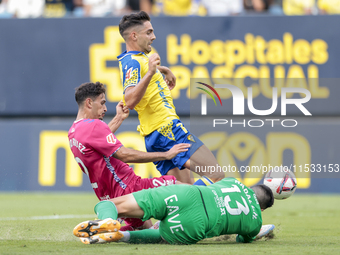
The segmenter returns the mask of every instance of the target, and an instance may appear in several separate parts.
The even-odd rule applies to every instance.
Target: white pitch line
[[[94,214],[86,214],[84,215],[56,215],[40,216],[22,217],[6,217],[0,218],[0,221],[5,221],[22,220],[47,220],[62,219],[81,218],[87,218],[92,219],[96,217],[96,215]]]

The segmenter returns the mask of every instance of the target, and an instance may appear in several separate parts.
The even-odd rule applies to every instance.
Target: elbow
[[[131,163],[129,157],[128,159],[128,155],[127,157],[125,156],[121,156],[120,158],[119,156],[119,160],[125,163]]]
[[[133,110],[135,106],[133,105],[127,105],[130,110]]]
[[[125,150],[127,149],[124,147],[120,147],[122,148],[118,150],[114,155],[114,157],[121,161],[125,163],[129,163],[130,157],[129,152],[128,154]]]
[[[135,104],[131,101],[133,100],[129,100],[125,99],[125,103],[127,107],[131,110],[133,110],[135,106]]]
[[[121,153],[119,156],[119,160],[120,160],[125,163],[129,163],[130,159],[129,154],[124,152],[125,153]]]
[[[125,163],[129,163],[129,159],[125,158],[121,158],[120,160]]]

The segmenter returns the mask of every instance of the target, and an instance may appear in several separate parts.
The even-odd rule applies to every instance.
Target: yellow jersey
[[[142,99],[134,108],[137,111],[140,124],[137,129],[143,137],[166,125],[174,119],[179,119],[176,113],[170,91],[159,70],[157,69],[156,73],[154,74]],[[143,52],[133,51],[126,52],[126,51],[117,57],[119,62],[120,73],[123,86],[123,94],[125,94],[125,90],[129,87],[137,85],[146,74],[148,70],[149,57]],[[123,99],[125,103],[125,98],[123,95]]]
[[[315,3],[315,0],[283,0],[282,5],[283,10],[284,14],[289,15],[304,15],[306,14],[306,10],[308,10],[314,7]]]
[[[319,9],[327,13],[328,14],[340,14],[340,0],[319,0],[318,3],[318,5]]]
[[[192,1],[190,0],[163,0],[163,10],[165,15],[174,16],[187,16],[191,14],[192,5]]]

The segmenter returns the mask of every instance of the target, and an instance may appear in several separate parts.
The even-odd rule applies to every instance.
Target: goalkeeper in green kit
[[[73,232],[83,243],[87,244],[113,242],[142,243],[158,243],[164,240],[171,244],[194,244],[203,239],[228,234],[237,234],[237,242],[251,242],[257,237],[261,237],[273,230],[274,225],[265,225],[261,231],[262,223],[261,211],[273,205],[274,199],[271,189],[264,185],[259,185],[249,188],[234,178],[226,178],[209,186],[177,185],[165,186],[154,189],[143,190],[109,200],[100,202],[94,207],[99,220],[86,221],[79,224],[74,228]],[[118,217],[140,218],[144,221],[153,218],[160,220],[159,229],[149,229],[138,231],[119,231],[121,224],[117,221]]]

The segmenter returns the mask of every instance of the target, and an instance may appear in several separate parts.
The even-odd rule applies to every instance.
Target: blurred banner
[[[339,78],[340,36],[333,28],[340,26],[340,16],[328,16],[278,17],[263,16],[259,17],[167,17],[151,18],[157,39],[153,42],[153,52],[159,52],[162,65],[169,66],[177,78],[176,88],[171,91],[178,114],[187,128],[201,139],[215,155],[221,167],[234,167],[236,172],[226,171],[226,175],[236,176],[250,186],[260,182],[264,170],[283,165],[289,167],[298,179],[298,192],[340,192],[339,177],[339,165],[340,137],[338,133],[340,122]],[[114,115],[116,103],[122,99],[122,87],[117,56],[126,49],[118,30],[119,18],[92,18],[88,19],[2,19],[0,25],[0,191],[21,191],[25,190],[42,191],[72,191],[92,190],[86,175],[81,172],[69,148],[67,132],[76,116],[78,108],[74,98],[74,89],[83,83],[100,81],[107,86],[108,114]],[[145,150],[144,141],[136,130],[138,122],[135,116],[130,115],[116,135],[126,147]],[[160,176],[155,167],[151,164],[132,165],[136,174],[143,177]],[[248,172],[259,168],[261,174]]]
[[[340,115],[340,104],[337,96],[340,92],[340,87],[330,78],[339,78],[339,61],[340,57],[339,36],[333,28],[340,26],[340,16],[329,16],[277,17],[262,16],[262,17],[191,17],[175,18],[167,17],[151,18],[157,39],[153,42],[153,52],[158,52],[161,57],[162,65],[169,66],[177,78],[177,86],[172,92],[179,115],[189,115],[189,102],[190,78],[206,78],[208,85],[216,84],[216,79],[224,78],[223,84],[233,84],[243,91],[245,98],[249,97],[247,87],[252,87],[252,97],[255,105],[260,108],[271,103],[272,87],[279,89],[276,97],[280,97],[282,88],[288,87],[303,88],[310,92],[311,100],[307,104],[313,115]],[[6,19],[0,21],[0,116],[51,115],[75,115],[77,107],[74,98],[74,88],[87,81],[101,81],[107,85],[108,107],[114,110],[114,103],[122,99],[122,89],[117,57],[125,48],[123,40],[118,31],[119,18],[93,18],[89,19],[30,19],[26,20]],[[230,93],[221,94],[221,99],[227,99],[231,97]],[[291,114],[299,114],[298,110],[293,108]],[[194,93],[191,98],[199,96]],[[302,93],[297,97],[305,97]],[[248,110],[244,113],[250,115]]]
[[[199,137],[215,155],[222,169],[235,169],[235,171],[225,170],[226,176],[235,176],[249,186],[262,183],[263,171],[282,165],[289,167],[295,174],[298,179],[298,186],[297,193],[308,192],[340,192],[340,185],[338,185],[340,175],[339,168],[340,161],[338,155],[340,148],[340,139],[338,132],[340,121],[329,118],[324,118],[316,124],[307,119],[298,119],[299,125],[295,128],[286,130],[282,127],[274,129],[268,124],[254,130],[250,127],[242,128],[240,124],[231,128],[226,125],[221,125],[212,131],[209,119],[195,118],[182,118],[184,125]],[[24,119],[0,120],[1,147],[0,160],[0,191],[91,191],[91,185],[87,176],[83,174],[76,162],[70,149],[67,133],[75,118],[45,119]],[[138,123],[137,119],[129,117],[115,135],[126,147],[145,151],[144,140],[135,130]],[[153,163],[147,164],[131,164],[136,174],[145,177],[160,176]],[[235,119],[235,122],[242,123],[243,119]]]

